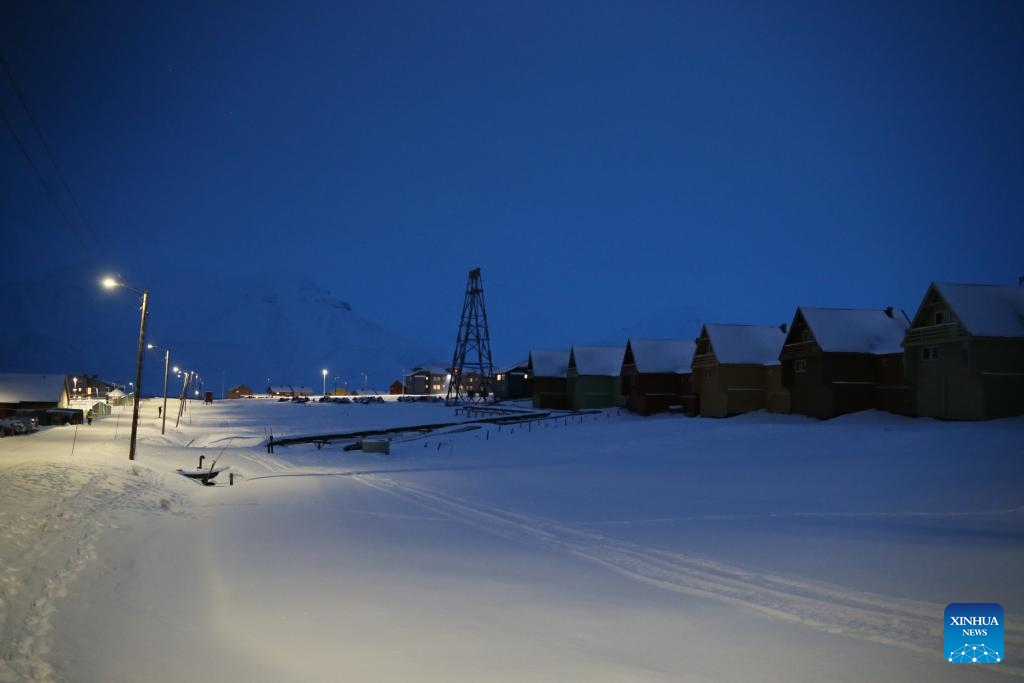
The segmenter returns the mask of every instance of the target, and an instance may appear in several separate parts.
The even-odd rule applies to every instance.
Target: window
[[[948,318],[947,311],[943,310],[934,312],[934,325],[940,325],[944,324],[949,321]]]
[[[805,328],[801,333],[801,342],[808,342],[812,341],[812,334],[810,330]]]
[[[922,350],[922,360],[928,361],[939,360],[941,356],[941,347],[924,347]]]
[[[806,359],[799,359],[794,361],[794,371],[798,373],[806,373]]]
[[[703,377],[706,379],[710,379],[712,376],[712,369],[710,368],[704,368],[703,373]]]

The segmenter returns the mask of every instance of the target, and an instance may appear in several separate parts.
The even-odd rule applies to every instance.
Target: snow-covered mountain
[[[205,378],[205,388],[219,394],[221,388],[244,383],[257,392],[268,384],[305,385],[319,392],[323,384],[322,368],[328,369],[327,387],[385,389],[394,379],[426,359],[446,356],[440,349],[426,348],[354,311],[353,306],[307,276],[288,272],[268,271],[241,275],[195,272],[184,274],[178,281],[152,283],[147,341],[171,349],[171,364],[194,369]],[[137,346],[139,297],[128,290],[103,291],[92,278],[62,271],[29,282],[7,283],[2,286],[10,295],[3,322],[4,333],[0,339],[0,371],[82,373],[125,384],[133,380]],[[158,393],[162,388],[163,352],[149,349],[146,354],[143,382],[144,393]]]

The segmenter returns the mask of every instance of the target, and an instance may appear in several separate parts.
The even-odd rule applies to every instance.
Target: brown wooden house
[[[692,365],[693,372],[691,380],[699,399],[700,415],[710,417],[724,417],[785,404],[786,390],[768,371],[779,366],[778,358],[785,336],[782,326],[705,324],[700,332]]]
[[[570,404],[567,386],[567,373],[569,361],[570,351],[566,350],[533,350],[530,354],[528,364],[528,374],[532,383],[532,403],[535,408],[560,409],[568,409]]]
[[[227,398],[234,399],[251,397],[255,394],[250,388],[243,384],[242,384],[227,390]]]
[[[404,383],[400,380],[396,379],[389,387],[389,395],[402,395],[404,392]]]
[[[622,390],[628,409],[642,415],[649,415],[666,411],[672,406],[677,406],[691,415],[697,413],[697,400],[691,384],[691,368],[696,342],[685,340],[630,339],[627,343],[621,369]]]
[[[908,379],[915,386],[917,415],[946,419],[972,420],[1024,414],[1024,287],[966,284],[931,283],[903,341],[905,367]]]
[[[865,409],[880,409],[907,415],[913,414],[913,389],[904,379],[902,341],[910,322],[903,310],[819,308],[800,307],[796,311],[780,354],[783,384],[790,390],[791,412],[824,419]]]

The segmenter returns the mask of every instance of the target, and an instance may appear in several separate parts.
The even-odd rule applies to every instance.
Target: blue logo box
[[[954,603],[947,606],[944,613],[944,655],[948,662],[958,664],[993,664],[1002,662],[1005,657],[1004,646],[1004,611],[1001,605],[994,603]]]

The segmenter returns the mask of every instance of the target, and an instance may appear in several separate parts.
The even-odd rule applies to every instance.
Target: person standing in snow
[[[87,411],[86,415],[87,425],[91,425],[94,415],[93,411],[91,408]]]
[[[158,406],[158,420],[161,416],[162,410],[162,406]]]

